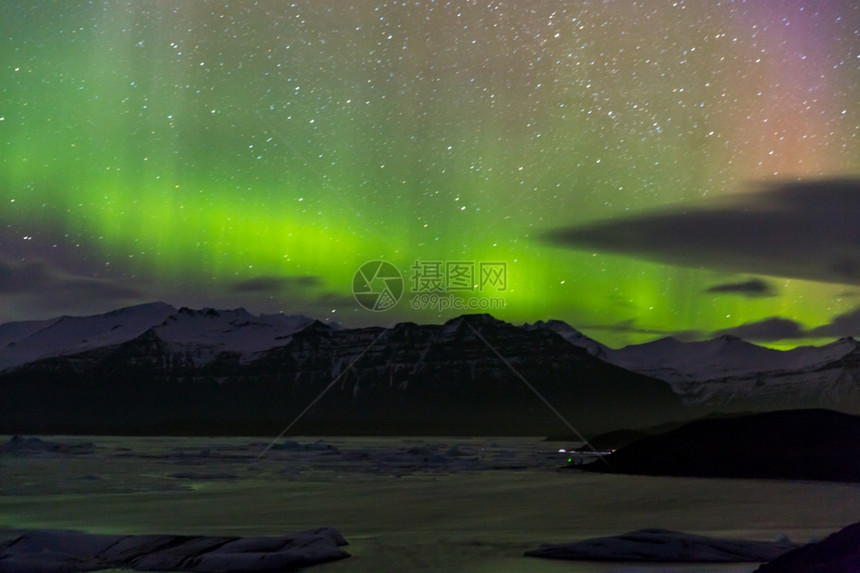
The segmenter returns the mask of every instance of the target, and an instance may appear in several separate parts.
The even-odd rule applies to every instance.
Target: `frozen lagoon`
[[[605,475],[558,469],[568,458],[557,449],[577,445],[542,441],[536,438],[296,438],[280,440],[259,459],[271,440],[243,438],[193,438],[61,437],[44,439],[69,444],[92,442],[93,446],[53,452],[38,448],[0,453],[0,536],[11,537],[16,529],[57,528],[124,534],[161,533],[244,536],[278,535],[325,526],[336,527],[348,540],[349,559],[311,568],[320,572],[413,571],[655,572],[660,571],[750,572],[757,565],[652,565],[553,561],[523,556],[523,552],[547,543],[565,543],[591,537],[616,535],[639,529],[660,528],[712,536],[772,541],[784,535],[797,542],[820,538],[851,523],[860,516],[860,484]]]

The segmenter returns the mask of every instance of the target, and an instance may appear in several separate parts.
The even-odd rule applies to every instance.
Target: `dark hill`
[[[392,328],[335,329],[315,322],[284,339],[282,345],[249,355],[164,339],[156,327],[120,345],[97,348],[77,354],[54,356],[0,373],[0,433],[227,434],[265,435],[279,432],[313,402],[315,406],[294,426],[294,433],[317,434],[546,435],[566,427],[529,388],[534,388],[581,432],[601,432],[623,424],[650,425],[685,414],[681,401],[667,383],[601,361],[548,329],[522,329],[484,315],[467,315],[440,325],[399,324]]]
[[[780,411],[727,418],[699,420],[662,434],[644,438],[619,449],[603,459],[585,467],[590,471],[647,475],[786,479],[860,482],[860,417],[821,409]]]
[[[821,542],[813,543],[794,550],[756,569],[755,573],[857,573],[860,569],[860,522],[849,526],[829,536]]]

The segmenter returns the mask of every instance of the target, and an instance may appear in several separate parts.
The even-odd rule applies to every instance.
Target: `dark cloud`
[[[766,186],[758,192],[741,195],[706,207],[672,208],[632,217],[555,230],[544,234],[543,239],[554,245],[576,249],[593,249],[619,253],[670,264],[718,269],[739,273],[754,273],[860,286],[860,178],[781,183]]]
[[[37,316],[44,316],[48,313],[64,312],[69,308],[73,308],[95,312],[103,312],[131,302],[140,302],[146,299],[138,288],[130,285],[122,279],[95,278],[76,275],[57,269],[41,261],[14,262],[0,258],[0,295],[3,295],[0,307],[0,317],[4,320],[15,320]]]
[[[327,307],[357,306],[356,300],[353,296],[332,292],[326,292],[319,295],[314,301],[315,304]]]
[[[75,276],[53,268],[37,261],[31,261],[19,263],[0,260],[0,294],[10,294],[29,295],[57,299],[62,298],[91,297],[97,299],[126,299],[139,297],[140,291],[118,280]]]
[[[860,307],[847,313],[834,317],[830,323],[810,329],[806,329],[799,323],[789,319],[774,317],[714,332],[713,336],[728,334],[750,341],[774,342],[772,341],[811,338],[842,338],[850,336],[857,337],[860,333]]]
[[[317,287],[323,283],[319,277],[308,275],[302,276],[274,276],[258,277],[237,282],[232,285],[230,290],[235,293],[267,292],[284,290],[292,288],[306,288]]]
[[[704,292],[712,293],[737,294],[749,297],[767,297],[774,296],[774,290],[770,284],[763,280],[759,279],[752,279],[748,281],[736,283],[728,283],[717,285],[709,288]]]
[[[34,292],[56,281],[48,270],[43,264],[34,262],[14,263],[0,259],[0,293],[7,294]]]
[[[759,321],[745,324],[715,332],[713,336],[732,335],[748,341],[754,341],[771,342],[780,340],[806,338],[805,332],[800,324],[792,320],[778,317],[773,317]]]
[[[860,307],[850,312],[837,316],[828,324],[812,329],[808,332],[810,336],[819,337],[832,337],[839,338],[860,335]]]
[[[635,319],[630,319],[610,324],[597,324],[577,326],[577,329],[585,331],[602,331],[626,334],[640,334],[663,336],[671,336],[680,340],[688,340],[701,339],[704,333],[696,330],[680,331],[667,330],[650,327],[645,327],[637,325]]]
[[[699,330],[694,330],[685,330],[673,332],[671,335],[672,338],[682,341],[699,341],[703,340],[704,336],[703,332]]]
[[[860,306],[852,311],[836,316],[827,324],[809,329],[797,321],[780,317],[773,317],[716,331],[709,334],[698,330],[672,331],[639,326],[634,320],[627,320],[605,325],[582,325],[581,331],[604,331],[625,334],[668,336],[685,341],[701,340],[726,335],[736,336],[746,341],[759,342],[774,342],[782,340],[797,340],[802,339],[860,337]]]

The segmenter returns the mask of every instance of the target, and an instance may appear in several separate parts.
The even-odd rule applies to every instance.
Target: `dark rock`
[[[725,418],[700,420],[662,434],[638,440],[593,463],[583,467],[586,471],[651,475],[811,480],[860,482],[860,417],[826,410],[790,410]]]
[[[860,523],[855,523],[829,536],[820,542],[812,543],[787,553],[758,568],[754,573],[857,573],[860,569]]]

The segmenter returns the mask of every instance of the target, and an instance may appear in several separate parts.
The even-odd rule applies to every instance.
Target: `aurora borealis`
[[[380,314],[359,307],[352,295],[354,272],[367,261],[388,260],[407,276],[416,261],[505,263],[505,290],[467,292],[472,297],[504,296],[505,306],[491,314],[512,323],[559,318],[612,347],[669,335],[699,339],[727,331],[782,348],[860,333],[860,238],[852,222],[860,218],[860,5],[850,1],[571,2],[540,0],[466,2],[333,0],[204,2],[172,0],[24,2],[1,0],[0,22],[0,322],[96,312],[153,300],[188,306],[244,307],[253,312],[301,313],[351,325],[441,321],[463,312],[418,310],[403,302]],[[733,216],[707,218],[708,247],[684,234],[661,234],[662,225],[680,220],[733,210]],[[815,265],[817,250],[836,244],[835,266]],[[764,227],[748,216],[750,209],[763,211]],[[768,213],[793,214],[775,222]]]

